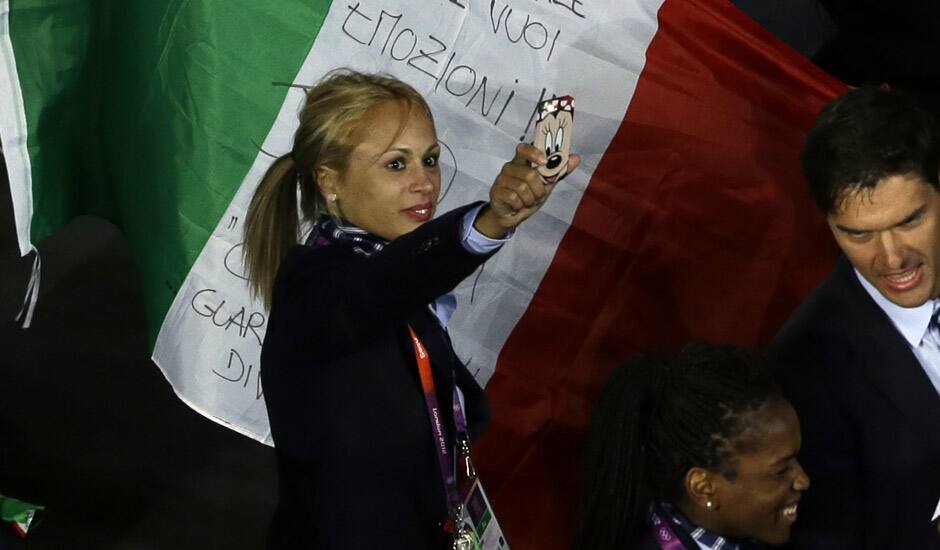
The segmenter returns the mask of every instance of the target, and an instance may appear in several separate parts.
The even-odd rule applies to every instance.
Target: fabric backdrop
[[[584,156],[583,166],[559,186],[549,203],[481,270],[458,287],[459,309],[451,324],[457,349],[493,400],[494,424],[473,451],[502,525],[514,548],[566,548],[576,507],[580,456],[594,394],[612,367],[629,353],[672,350],[691,340],[715,340],[750,345],[765,344],[802,297],[827,273],[836,252],[799,176],[798,149],[816,111],[844,88],[722,0],[432,0],[285,1],[274,4],[240,1],[1,0],[0,127],[22,253],[73,216],[86,212],[111,218],[125,232],[140,268],[155,361],[182,400],[206,416],[253,438],[271,443],[257,371],[267,312],[247,291],[241,259],[241,232],[247,201],[273,156],[288,151],[303,90],[338,65],[390,73],[411,83],[430,100],[443,148],[442,211],[484,196],[495,174],[519,141],[531,139],[533,107],[538,99],[569,94],[575,97],[574,149]]]

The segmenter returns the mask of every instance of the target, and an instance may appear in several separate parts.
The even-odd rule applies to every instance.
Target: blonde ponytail
[[[270,307],[272,290],[278,268],[292,245],[296,244],[299,237],[299,227],[297,197],[299,175],[295,164],[289,154],[276,159],[262,179],[250,203],[246,217],[244,229],[244,257],[251,288],[254,294],[261,297],[266,306]]]

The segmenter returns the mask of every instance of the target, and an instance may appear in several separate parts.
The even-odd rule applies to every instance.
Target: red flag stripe
[[[799,175],[798,154],[805,133],[821,106],[845,88],[725,1],[667,0],[659,13],[659,29],[647,52],[647,62],[624,120],[597,169],[542,284],[502,350],[495,374],[487,386],[495,414],[491,428],[475,448],[476,459],[489,487],[496,511],[514,549],[567,549],[577,507],[580,461],[593,395],[615,364],[631,353],[676,349],[692,338],[754,345],[766,343],[797,303],[827,274],[836,251]]]

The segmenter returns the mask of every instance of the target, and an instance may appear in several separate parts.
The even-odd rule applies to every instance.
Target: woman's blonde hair
[[[346,68],[329,72],[319,83],[307,90],[305,103],[300,115],[300,124],[294,136],[292,151],[278,158],[266,172],[253,196],[246,216],[244,232],[244,257],[251,289],[270,308],[276,272],[291,246],[298,242],[301,224],[298,215],[298,187],[300,192],[300,207],[303,217],[315,221],[320,214],[327,211],[326,204],[316,180],[316,167],[327,166],[341,173],[347,168],[350,155],[357,145],[353,138],[364,122],[364,116],[371,109],[390,100],[405,103],[410,109],[417,106],[431,116],[430,109],[421,95],[409,85],[389,75],[360,73]]]

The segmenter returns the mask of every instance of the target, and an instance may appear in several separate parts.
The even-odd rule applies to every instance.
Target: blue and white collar
[[[318,246],[326,245],[338,241],[346,242],[352,244],[355,250],[368,256],[375,252],[381,251],[389,242],[371,234],[364,230],[341,219],[335,219],[329,215],[325,214],[320,216],[306,242],[307,245]]]
[[[660,503],[660,508],[668,515],[670,520],[691,536],[701,550],[743,550],[745,548],[741,542],[726,538],[704,528],[695,525],[677,508],[667,503]]]
[[[862,275],[857,269],[853,269],[861,285],[874,301],[885,313],[898,331],[912,347],[916,348],[920,345],[929,327],[930,320],[937,306],[937,300],[930,300],[920,306],[908,308],[897,305],[886,298],[868,281]]]

